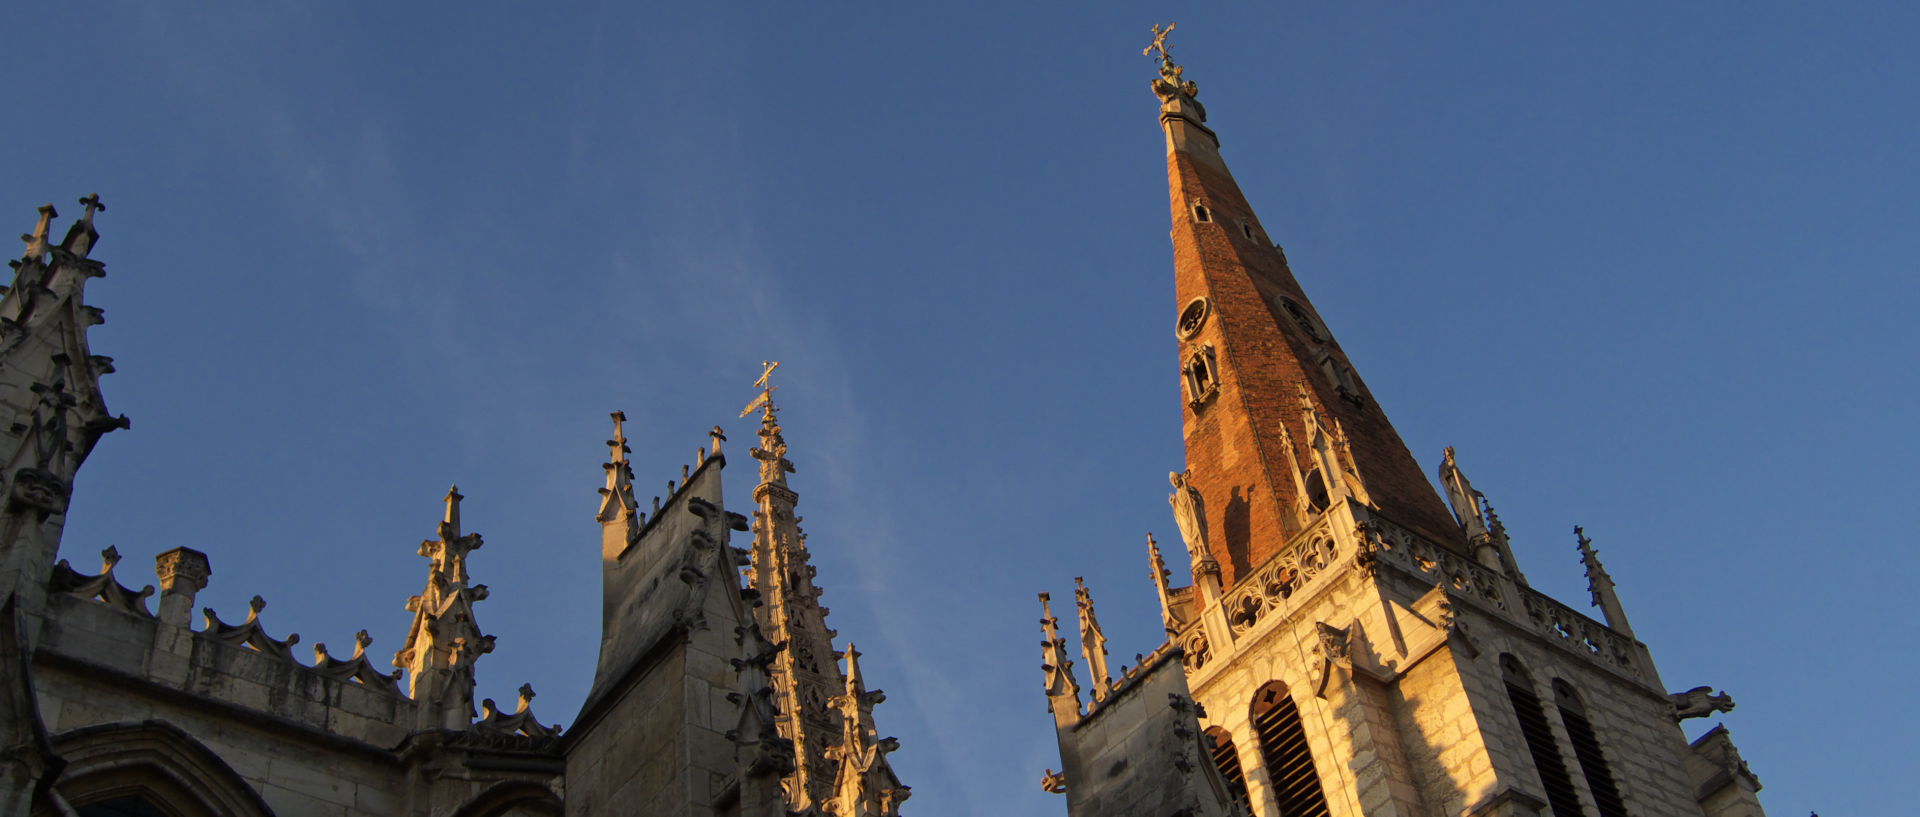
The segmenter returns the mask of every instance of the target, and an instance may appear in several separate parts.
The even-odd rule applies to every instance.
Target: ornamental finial
[[[1178,24],[1171,22],[1163,28],[1155,23],[1152,29],[1153,39],[1147,48],[1143,49],[1142,56],[1153,56],[1157,50],[1160,78],[1154,81],[1153,88],[1156,94],[1169,100],[1179,94],[1191,98],[1197,96],[1197,84],[1183,79],[1183,68],[1174,61],[1167,38]]]

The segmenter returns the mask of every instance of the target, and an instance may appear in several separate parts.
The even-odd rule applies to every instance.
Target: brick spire
[[[757,620],[769,639],[786,647],[771,661],[771,678],[780,735],[793,742],[797,763],[788,791],[789,804],[796,812],[834,800],[838,765],[826,751],[840,741],[843,717],[831,704],[845,690],[846,680],[834,659],[832,639],[837,633],[826,626],[827,609],[817,603],[822,591],[813,584],[814,572],[795,510],[798,495],[788,487],[786,475],[794,471],[778,419],[770,377],[778,362],[770,362],[755,385],[763,390],[742,414],[761,411],[760,445],[750,452],[760,462],[760,482],[753,492],[756,504],[750,583],[763,602],[756,609]]]
[[[1223,568],[1227,588],[1275,552],[1332,502],[1357,501],[1443,542],[1464,545],[1458,527],[1294,277],[1283,253],[1270,239],[1227,168],[1197,95],[1198,89],[1166,50],[1163,33],[1155,30],[1160,76],[1151,84],[1161,103],[1159,117],[1166,139],[1174,253],[1184,439],[1191,485],[1203,494],[1209,549]]]

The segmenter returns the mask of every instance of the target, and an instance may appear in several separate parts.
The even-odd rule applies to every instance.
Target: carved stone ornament
[[[1206,323],[1211,311],[1210,301],[1204,297],[1196,297],[1184,307],[1179,316],[1176,329],[1177,337],[1182,340],[1189,340],[1197,336]]]
[[[65,481],[52,472],[30,467],[17,471],[9,496],[10,510],[31,509],[46,515],[63,513],[67,505],[69,489]]]
[[[1065,794],[1067,790],[1067,784],[1064,772],[1055,772],[1050,767],[1044,771],[1041,783],[1043,790],[1053,794]]]
[[[1714,696],[1712,686],[1699,686],[1680,693],[1669,694],[1668,698],[1673,706],[1675,720],[1680,721],[1688,719],[1709,717],[1719,712],[1730,712],[1735,708],[1735,704],[1730,694],[1724,693]]]

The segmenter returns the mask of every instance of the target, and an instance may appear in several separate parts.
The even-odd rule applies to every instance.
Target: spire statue
[[[1218,571],[1218,565],[1211,555],[1208,538],[1203,497],[1189,482],[1190,472],[1169,472],[1170,482],[1174,489],[1169,498],[1175,519],[1193,563],[1195,574]]]

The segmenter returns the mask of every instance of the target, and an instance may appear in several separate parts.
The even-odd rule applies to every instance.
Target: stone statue
[[[1208,543],[1203,499],[1200,493],[1188,483],[1189,472],[1170,472],[1170,482],[1174,489],[1169,499],[1175,519],[1188,551],[1196,567],[1212,558]]]
[[[1676,721],[1692,718],[1710,717],[1717,712],[1727,712],[1733,710],[1735,705],[1731,695],[1726,693],[1715,695],[1711,686],[1699,686],[1680,693],[1671,693],[1668,697],[1674,708],[1674,717]]]
[[[1440,469],[1440,476],[1454,514],[1470,539],[1490,534],[1480,505],[1481,494],[1472,488],[1471,484],[1457,466],[1454,449],[1450,446],[1445,449],[1443,462]]]

